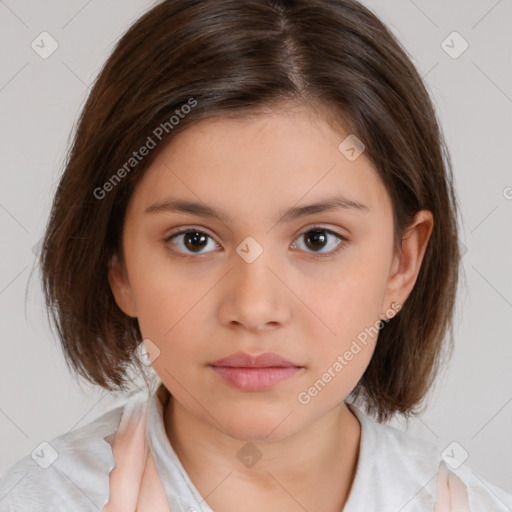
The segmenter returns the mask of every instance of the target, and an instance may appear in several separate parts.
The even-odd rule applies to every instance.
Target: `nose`
[[[287,323],[290,318],[291,293],[284,283],[283,271],[272,256],[264,251],[257,259],[249,263],[237,254],[234,255],[234,264],[232,269],[223,281],[222,302],[219,309],[219,318],[222,323],[230,327],[239,326],[251,331],[260,331],[274,329]]]

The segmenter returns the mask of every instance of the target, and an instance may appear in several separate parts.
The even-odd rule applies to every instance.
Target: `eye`
[[[298,248],[307,252],[314,251],[311,253],[322,257],[327,257],[333,255],[343,248],[345,244],[343,242],[347,241],[347,238],[326,228],[319,226],[315,226],[303,232],[297,240],[301,242],[305,240],[304,249],[298,243],[291,244],[293,249]],[[327,247],[327,250],[323,251],[321,250]]]
[[[208,251],[203,251],[203,249],[208,247],[208,245],[213,249],[217,248],[218,246],[208,234],[195,228],[186,228],[174,234],[165,239],[165,242],[170,242],[179,249],[177,252],[182,252],[189,255],[192,254],[201,254]],[[209,245],[208,239],[212,242]],[[173,242],[174,238],[178,241]]]
[[[297,242],[292,244],[291,248],[303,250],[319,257],[328,257],[335,254],[344,247],[347,238],[333,231],[321,226],[314,226],[301,234]],[[187,227],[171,235],[164,240],[165,243],[170,243],[177,248],[176,252],[186,256],[202,254],[206,252],[212,252],[207,250],[209,245],[212,251],[219,247],[210,235],[203,231],[192,227]],[[304,245],[300,244],[305,240]]]

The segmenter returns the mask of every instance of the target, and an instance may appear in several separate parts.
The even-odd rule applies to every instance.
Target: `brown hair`
[[[68,366],[89,381],[111,391],[127,389],[129,369],[145,370],[133,353],[142,339],[137,320],[124,314],[116,304],[108,282],[109,261],[116,253],[121,256],[121,233],[126,206],[135,186],[158,152],[177,133],[210,116],[247,116],[272,106],[283,106],[290,102],[306,104],[326,116],[328,110],[346,130],[364,141],[367,156],[374,164],[393,202],[396,244],[399,249],[402,234],[420,208],[433,212],[434,226],[417,282],[401,312],[382,329],[371,363],[347,400],[361,400],[367,411],[384,421],[396,413],[410,415],[426,394],[438,370],[443,349],[454,342],[452,320],[460,259],[457,237],[457,213],[450,159],[431,100],[419,74],[396,38],[367,8],[352,0],[167,0],[156,5],[132,25],[119,41],[96,80],[80,116],[54,200],[41,251],[41,273],[47,307],[58,330]],[[157,147],[135,162],[132,153],[149,142],[158,138]]]

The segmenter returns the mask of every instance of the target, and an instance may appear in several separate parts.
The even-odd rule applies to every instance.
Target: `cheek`
[[[385,250],[380,253],[369,250],[350,250],[339,260],[339,264],[333,264],[321,275],[310,272],[307,283],[299,292],[305,303],[309,304],[316,315],[307,315],[308,321],[317,322],[325,334],[324,339],[331,337],[339,342],[353,336],[357,335],[361,330],[374,324],[379,317],[382,307],[382,301],[385,293],[389,268],[389,263]]]
[[[173,374],[202,361],[205,357],[204,348],[200,346],[200,341],[204,339],[204,332],[207,312],[205,310],[209,301],[208,292],[216,281],[190,267],[174,264],[164,256],[152,259],[151,264],[145,264],[141,262],[148,261],[141,252],[139,257],[133,259],[134,277],[132,285],[137,303],[138,321],[142,336],[151,340],[160,350],[159,356],[153,363],[154,370],[163,378],[162,372],[166,369]]]
[[[329,279],[318,280],[313,292],[301,291],[316,314],[304,316],[304,330],[310,333],[310,339],[316,331],[315,342],[315,352],[311,359],[313,375],[322,380],[332,382],[328,387],[336,396],[342,388],[348,393],[357,382],[371,360],[380,330],[379,320],[386,288],[389,263],[386,251],[374,251],[369,247],[361,247],[347,251],[339,265],[333,267]]]

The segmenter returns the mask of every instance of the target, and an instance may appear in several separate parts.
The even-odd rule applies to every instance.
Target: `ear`
[[[415,216],[413,222],[406,230],[403,237],[401,250],[395,256],[392,265],[383,303],[383,310],[387,310],[393,302],[402,305],[406,300],[413,288],[418,276],[426,249],[433,227],[433,216],[431,212],[427,210],[421,210]]]
[[[124,263],[120,261],[120,257],[116,254],[112,258],[109,265],[108,276],[110,286],[116,302],[120,309],[129,316],[135,318],[137,317],[136,306]]]

